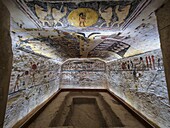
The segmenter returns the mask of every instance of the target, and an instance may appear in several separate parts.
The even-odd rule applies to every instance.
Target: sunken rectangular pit
[[[120,119],[110,110],[109,111],[107,107],[108,112],[103,111],[101,110],[108,106],[102,105],[99,104],[103,103],[102,98],[97,99],[94,97],[78,97],[74,96],[70,99],[71,98],[66,98],[56,115],[52,120],[50,124],[50,127],[66,127],[85,128],[103,128],[110,127],[110,125],[114,126],[115,127],[123,127],[123,124],[122,124]],[[107,117],[111,117],[117,120],[111,121],[109,121],[109,122],[113,122],[110,124],[110,123],[108,124],[108,119]]]
[[[73,103],[70,110],[65,122],[64,121],[64,126],[68,126],[81,127],[92,128],[105,127],[107,126],[105,121],[102,115],[100,110],[99,109],[95,98],[73,98]]]
[[[140,122],[128,111],[115,99],[109,94],[105,92],[85,91],[66,91],[60,93],[40,114],[29,126],[28,128],[48,128],[46,127],[53,128],[114,128],[145,128],[145,126]]]

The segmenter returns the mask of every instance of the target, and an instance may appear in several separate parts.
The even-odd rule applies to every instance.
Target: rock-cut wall
[[[109,86],[110,90],[114,92],[114,93],[141,113],[157,125],[161,127],[170,127],[170,107],[168,103],[168,96],[167,87],[165,79],[164,68],[163,66],[161,50],[160,49],[154,51],[139,55],[107,63],[107,69],[109,82]]]
[[[105,62],[102,61],[97,59],[88,59],[90,60],[84,59],[80,59],[82,60],[70,60],[64,63],[61,68],[61,77],[60,84],[61,88],[77,88],[86,89],[84,88],[93,89],[101,89],[105,88],[106,83]]]
[[[59,84],[59,71],[60,65],[56,63],[52,60],[42,57],[41,57],[28,53],[18,50],[14,50],[13,63],[12,71],[9,89],[8,99],[6,113],[4,127],[10,128],[17,122],[25,116],[30,112],[37,106],[39,105],[47,99],[58,90]]]

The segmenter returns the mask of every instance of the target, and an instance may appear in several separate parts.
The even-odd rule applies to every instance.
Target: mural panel
[[[91,26],[97,22],[98,18],[98,17],[97,13],[93,10],[89,8],[80,8],[73,10],[68,16],[68,21],[70,25],[77,27],[86,27]]]
[[[114,40],[115,39],[105,39],[103,42],[96,46],[93,50],[89,52],[89,57],[96,57],[100,56],[102,58],[106,60],[109,60],[109,58],[114,59],[120,58],[117,56],[124,57],[124,55],[126,52],[130,47],[131,46],[123,42]],[[118,55],[116,56],[117,55],[112,55],[114,54],[113,53]],[[110,51],[110,55],[109,53]]]
[[[105,64],[103,61],[97,60],[70,60],[62,65],[61,71],[62,71],[60,84],[61,86],[61,88],[96,88],[94,89],[101,88],[105,88],[106,84]]]
[[[60,65],[59,65],[52,60],[42,57],[41,57],[18,50],[14,50],[13,65],[10,83],[9,90],[7,106],[5,118],[4,127],[6,127],[11,128],[14,124],[25,116],[30,112],[37,106],[39,105],[46,100],[59,89],[59,71]]]
[[[47,36],[48,37],[39,35],[41,34],[35,35],[33,35],[29,37],[25,35],[18,39],[19,40],[14,42],[16,42],[15,46],[19,49],[28,52],[32,53],[49,58],[55,59],[55,60],[59,61],[63,61],[67,59],[68,58],[77,58],[94,57],[98,58],[99,57],[106,60],[110,60],[124,57],[124,55],[126,52],[130,47],[131,46],[123,42],[112,39],[107,39],[112,37],[101,37],[100,33],[92,33],[89,35],[89,39],[86,37],[82,36],[82,33],[69,33],[61,31],[58,31],[57,35]],[[93,42],[91,38],[93,38],[97,36],[104,39],[99,40],[102,42],[95,47],[93,46],[95,46],[97,42]],[[119,38],[122,36],[117,36],[114,38]]]
[[[86,31],[94,30],[92,31],[97,31],[104,28],[104,30],[109,30],[118,29],[121,27],[125,26],[127,27],[144,8],[149,4],[150,0],[143,0],[121,1],[89,1],[85,2],[71,1],[65,1],[61,2],[57,1],[56,2],[52,1],[40,1],[34,0],[30,1],[24,0],[16,0],[17,2],[20,6],[23,11],[33,20],[36,25],[42,28],[44,27],[63,28],[70,30],[77,31],[74,29]],[[88,27],[89,25],[89,28],[85,28],[83,27]]]
[[[170,117],[169,110],[170,112],[169,103],[167,88],[165,77],[163,64],[161,51],[160,49],[154,51],[139,55],[107,63],[107,68],[109,76],[110,90],[114,92],[117,95],[124,100],[138,111],[144,115],[150,120],[154,122],[159,126],[162,127],[170,127]]]
[[[59,31],[57,30],[64,31],[65,36],[55,37],[56,41],[53,46],[60,47],[57,43],[61,43],[64,52],[57,53],[53,47],[53,53],[50,52],[48,56],[49,57],[57,58],[61,56],[64,56],[63,61],[65,58],[76,57],[98,57],[106,60],[110,60],[117,59],[122,57],[126,57],[142,53],[160,48],[159,34],[157,29],[156,16],[152,13],[154,9],[147,9],[143,11],[144,8],[151,3],[154,4],[154,1],[148,0],[127,0],[129,1],[112,0],[92,1],[94,0],[78,1],[74,0],[60,1],[44,0],[46,1],[36,0],[12,0],[18,4],[20,9],[37,25],[39,29],[44,30],[50,30],[49,34],[54,30]],[[25,21],[24,25],[20,24],[19,27],[24,29],[24,27],[27,23]],[[40,53],[46,53],[44,50]],[[58,51],[61,51],[59,47]],[[60,54],[65,53],[64,55]],[[69,38],[73,38],[69,40]]]
[[[50,58],[60,61],[62,61],[68,58],[70,58],[81,57],[83,52],[84,50],[85,52],[84,46],[85,48],[84,42],[86,42],[88,44],[87,40],[83,37],[73,34],[70,34],[66,32],[59,31],[58,34],[58,35],[46,37],[40,36],[42,35],[27,37],[28,36],[23,36],[23,40],[22,38],[17,42],[16,43],[16,47],[22,50],[44,56]]]

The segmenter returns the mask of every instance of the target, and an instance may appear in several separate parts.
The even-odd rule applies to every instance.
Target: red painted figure
[[[152,59],[153,69],[155,69],[155,60],[153,54],[151,57]]]
[[[39,66],[39,62],[36,64],[32,62],[30,62],[32,70],[32,84],[36,83],[35,82],[35,74],[37,67],[38,64]]]
[[[35,63],[30,62],[32,69],[35,70],[37,69],[37,65],[40,63],[35,64]]]
[[[149,55],[148,60],[149,58],[149,64],[150,62],[149,66],[152,70],[152,66],[151,57]]]

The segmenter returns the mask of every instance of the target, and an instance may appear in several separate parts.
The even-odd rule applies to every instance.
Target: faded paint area
[[[54,2],[50,1],[46,2],[34,1],[18,0],[16,6],[19,6],[18,13],[19,15],[22,11],[30,20],[26,20],[18,16],[14,13],[12,11],[16,12],[17,10],[13,4],[6,2],[8,6],[11,11],[13,21],[19,26],[16,29],[14,24],[12,24],[13,32],[17,34],[17,36],[22,37],[18,41],[19,46],[23,50],[30,51],[36,54],[45,56],[49,58],[55,59],[61,62],[69,58],[93,58],[91,57],[101,58],[107,61],[123,58],[146,52],[160,48],[160,44],[158,32],[157,27],[156,18],[153,12],[160,5],[155,1],[143,1],[139,0],[127,1],[108,1],[106,0],[97,2],[88,0],[84,2],[78,2],[74,0],[60,2],[58,1]],[[30,27],[30,23],[34,23],[34,26]],[[26,42],[29,41],[30,43]]]
[[[155,14],[154,12],[144,17],[143,18],[140,24],[134,28],[130,28],[130,30],[124,33],[122,36],[126,35],[127,38],[124,38],[122,41],[129,44],[135,51],[133,51],[130,49],[125,53],[124,57],[127,57],[133,55],[150,51],[155,50],[160,48],[160,42],[158,30],[156,18]]]
[[[58,61],[62,62],[69,58],[100,58],[106,61],[109,61],[122,58],[127,57],[146,52],[160,48],[159,34],[158,34],[156,18],[154,11],[159,4],[155,1],[146,1],[136,0],[123,2],[121,1],[88,1],[84,2],[70,1],[61,2],[57,1],[55,2],[47,1],[49,2],[32,1],[28,1],[24,0],[21,2],[20,0],[15,3],[18,3],[20,11],[22,10],[23,12],[30,20],[25,20],[19,17],[18,17],[22,23],[18,22],[16,19],[16,14],[12,13],[14,6],[14,4],[12,8],[12,4],[8,3],[9,8],[11,11],[13,23],[11,24],[12,28],[12,31],[17,38],[19,37],[15,43],[18,47],[24,51],[28,51],[32,53],[54,59]],[[38,27],[27,27],[26,22],[32,22]],[[23,8],[27,8],[27,10],[23,10]]]
[[[147,0],[119,1],[85,1],[81,2],[73,1],[64,1],[60,2],[58,1],[54,2],[48,1],[44,2],[38,1],[33,0],[33,1],[20,0],[16,1],[16,2],[23,11],[27,14],[38,27],[43,28],[63,28],[74,31],[77,30],[89,31],[89,29],[87,28],[75,28],[78,27],[88,27],[88,26],[92,29],[96,31],[100,28],[105,28],[109,30],[114,29],[118,29],[122,26],[127,25],[129,24],[128,20],[133,20],[133,16],[134,17],[143,10],[143,8],[149,4],[150,0],[146,1]],[[22,8],[26,8],[28,10],[26,10]]]
[[[10,83],[9,90],[7,106],[5,120],[4,127],[12,127],[15,123],[21,119],[34,109],[34,108],[42,103],[49,98],[52,94],[58,90],[59,86],[59,71],[60,65],[59,65],[52,60],[47,58],[41,57],[28,53],[18,50],[14,50],[13,65]]]
[[[92,59],[89,60],[83,59],[79,60],[70,60],[66,62],[62,65],[61,72],[61,82],[60,84],[61,88],[79,88],[84,89],[82,88],[97,89],[95,88],[103,89],[107,87],[105,87],[106,83],[106,79],[105,66],[105,62],[101,61],[102,60]]]
[[[170,127],[170,117],[169,110],[170,110],[168,102],[168,95],[165,77],[163,65],[162,58],[161,50],[157,50],[150,52],[136,56],[118,60],[113,62],[107,63],[107,68],[109,76],[108,75],[109,81],[109,89],[114,92],[114,93],[141,113],[156,124],[161,127]]]

